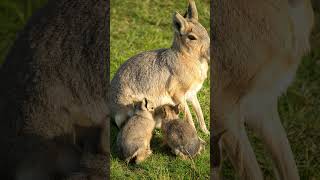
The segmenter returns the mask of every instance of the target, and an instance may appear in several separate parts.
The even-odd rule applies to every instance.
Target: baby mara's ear
[[[172,115],[173,111],[175,111],[172,107],[171,105],[166,105],[162,106],[162,117],[165,119],[170,119]]]
[[[178,116],[179,114],[180,113],[182,108],[181,104],[178,104],[174,106],[174,111]]]
[[[154,111],[154,105],[150,102],[152,101],[150,101],[146,98],[144,98],[141,105],[141,109],[143,110],[150,111]]]
[[[168,111],[167,106],[162,106],[161,109],[161,114],[162,118],[167,119],[169,111],[168,113]]]
[[[180,104],[175,105],[175,112],[179,115],[180,112],[184,112],[184,106],[183,105],[179,103]]]

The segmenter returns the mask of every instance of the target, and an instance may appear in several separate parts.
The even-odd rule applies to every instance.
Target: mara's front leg
[[[192,94],[188,99],[191,103],[194,110],[196,114],[196,117],[199,123],[201,129],[205,134],[209,134],[210,133],[207,128],[205,122],[204,117],[199,101],[197,97],[197,94]]]
[[[175,78],[170,78],[168,82],[168,93],[171,97],[175,105],[176,104],[180,104],[183,112],[184,114],[184,120],[186,120],[195,130],[195,127],[190,110],[187,103],[186,98],[187,89],[184,87],[189,87],[186,85],[182,85],[180,81]]]
[[[181,93],[178,93],[174,94],[172,98],[175,104],[180,104],[183,112],[184,114],[184,120],[186,120],[195,130],[195,127],[192,117],[190,110],[187,103],[185,95]]]

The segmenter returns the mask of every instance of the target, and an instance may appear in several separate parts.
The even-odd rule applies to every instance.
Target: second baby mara
[[[150,144],[154,128],[155,128],[156,121],[162,121],[161,128],[164,136],[163,145],[167,144],[175,155],[180,156],[182,159],[191,158],[200,153],[204,146],[204,142],[198,137],[194,128],[186,122],[179,119],[179,105],[163,105],[155,110],[151,102],[145,99],[136,106],[134,114],[127,122],[120,131],[117,138],[117,145],[120,156],[127,163],[131,162],[140,163],[152,154]]]

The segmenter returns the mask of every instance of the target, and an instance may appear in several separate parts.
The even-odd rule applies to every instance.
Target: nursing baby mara
[[[136,105],[134,114],[121,129],[117,137],[117,144],[120,157],[125,160],[126,163],[133,162],[137,164],[143,161],[152,154],[150,144],[154,128],[155,128],[156,121],[162,121],[162,125],[161,128],[164,135],[164,144],[167,144],[175,155],[180,156],[182,159],[191,158],[200,153],[204,146],[204,142],[200,140],[194,128],[186,122],[179,119],[179,105],[174,106],[172,105],[165,105],[155,110],[152,103],[145,98],[144,100]]]
[[[135,114],[131,117],[120,131],[117,137],[117,142],[118,150],[120,154],[121,158],[122,158],[128,163],[133,159],[135,163],[139,163],[148,157],[152,152],[150,147],[150,143],[154,127],[155,127],[155,122],[153,116],[154,107],[146,98],[140,103],[140,107],[136,108]]]
[[[174,106],[172,105],[165,105],[156,113],[156,117],[162,119],[162,123],[161,128],[164,136],[163,145],[168,145],[171,149],[173,154],[179,156],[183,159],[196,157],[195,156],[200,153],[203,148],[204,149],[205,142],[200,139],[197,135],[196,131],[191,125],[186,122],[179,119],[179,105]]]

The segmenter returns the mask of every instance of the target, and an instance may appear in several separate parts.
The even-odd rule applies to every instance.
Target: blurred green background
[[[279,111],[295,156],[300,174],[302,180],[315,180],[320,179],[320,114],[320,15],[319,0],[312,0],[317,3],[316,12],[316,18],[314,31],[311,37],[311,41],[313,48],[311,53],[305,57],[298,71],[296,79],[285,94],[280,98],[279,105]],[[186,5],[186,1],[163,1],[147,0],[142,2],[125,0],[111,0],[111,57],[111,77],[122,63],[131,56],[146,50],[169,47],[171,44],[173,34],[171,24],[172,13],[177,10],[181,13],[185,12]],[[166,149],[158,148],[158,145],[161,141],[161,133],[157,130],[153,142],[154,154],[142,164],[138,166],[127,166],[117,158],[113,147],[111,162],[112,171],[111,176],[114,179],[122,179],[126,177],[133,179],[208,179],[209,173],[209,148],[201,155],[194,160],[194,164],[190,161],[182,161],[172,156]],[[9,49],[12,45],[18,32],[22,30],[28,19],[36,9],[44,5],[47,0],[0,0],[0,64],[2,63]],[[254,145],[258,160],[262,167],[267,179],[273,179],[270,159],[265,152],[263,146],[260,142],[254,135],[250,133],[251,138]],[[196,1],[199,11],[200,22],[209,30],[209,0]],[[208,122],[209,116],[209,82],[207,81],[204,86],[199,95],[202,107],[205,113],[205,117]],[[234,175],[234,171],[229,163],[225,161],[223,173],[226,179],[237,179]],[[116,134],[116,128],[112,126],[112,139]],[[207,141],[208,139],[205,135],[201,134]]]
[[[110,68],[112,77],[121,64],[129,58],[144,51],[162,48],[168,48],[171,46],[173,35],[172,18],[173,12],[177,11],[183,15],[187,8],[188,0],[176,1],[150,0],[141,1],[123,0],[111,0],[110,49]],[[210,165],[209,143],[206,147],[202,154],[196,157],[193,161],[189,160],[184,161],[172,155],[167,148],[161,148],[162,136],[161,131],[156,130],[152,139],[151,147],[154,154],[145,161],[139,165],[131,165],[127,166],[123,161],[118,158],[115,143],[118,130],[114,124],[111,125],[111,148],[112,152],[111,163],[111,179],[122,179],[126,178],[135,179],[209,179]],[[209,80],[207,80],[198,96],[203,110],[208,129],[209,127],[209,99],[210,95]],[[209,0],[195,2],[198,8],[200,21],[209,33],[210,5]],[[198,127],[198,131],[203,139],[209,142],[209,136],[203,135]]]

